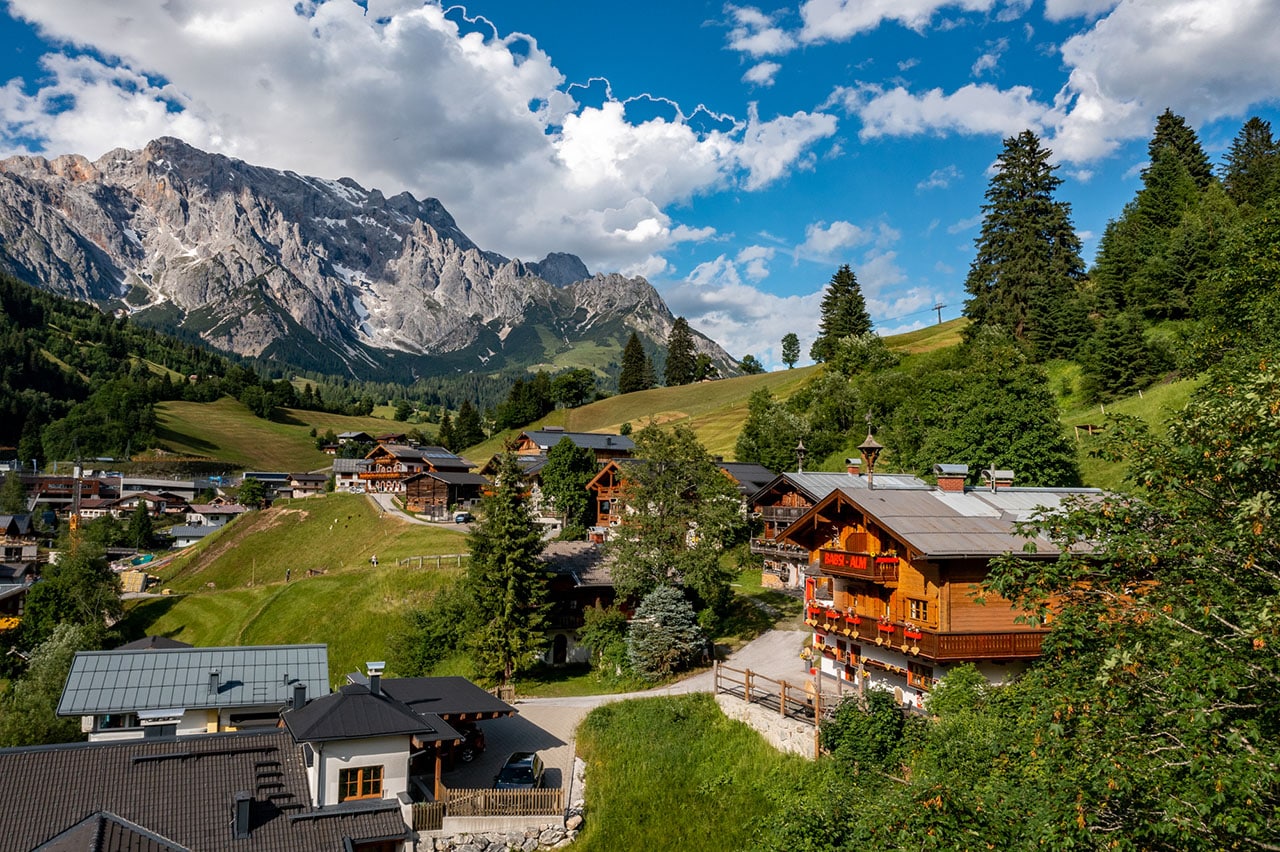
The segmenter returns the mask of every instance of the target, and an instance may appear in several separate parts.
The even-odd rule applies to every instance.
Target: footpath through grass
[[[814,766],[802,758],[779,753],[747,726],[725,718],[709,694],[644,698],[606,705],[591,711],[578,730],[578,751],[587,763],[586,801],[588,820],[574,848],[603,852],[638,852],[645,849],[720,852],[750,848],[756,822],[778,806],[774,791],[792,789]]]

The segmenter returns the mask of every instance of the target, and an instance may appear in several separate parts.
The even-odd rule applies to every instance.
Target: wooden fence
[[[798,683],[770,678],[747,669],[736,669],[717,662],[714,668],[714,692],[735,695],[750,703],[758,704],[776,709],[780,716],[806,721],[813,725],[818,720],[829,718],[843,699],[854,694],[852,688],[848,691],[823,691],[820,683],[810,680]]]
[[[519,816],[559,818],[564,816],[564,791],[559,789],[512,790],[449,788],[441,788],[442,797],[439,801],[417,803],[412,806],[414,831],[434,831],[443,829],[444,817],[504,817]]]
[[[460,553],[458,554],[434,555],[417,556],[398,559],[398,567],[415,567],[420,569],[426,567],[440,568],[449,563],[453,567],[461,567],[463,560],[471,558],[469,553]]]

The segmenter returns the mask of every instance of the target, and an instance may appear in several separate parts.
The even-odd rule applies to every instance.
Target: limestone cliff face
[[[138,151],[115,149],[94,162],[73,154],[56,158],[16,157],[0,162],[0,268],[40,287],[110,309],[144,315],[161,326],[183,327],[222,349],[249,356],[285,352],[300,367],[359,363],[367,374],[397,356],[450,356],[452,368],[541,363],[549,353],[528,345],[538,334],[514,334],[531,323],[543,330],[541,337],[569,346],[605,329],[615,339],[620,328],[634,329],[661,347],[674,319],[658,294],[645,279],[591,274],[579,258],[558,252],[528,264],[479,249],[460,229],[439,201],[401,193],[389,198],[348,178],[332,180],[267,169],[196,149],[177,139],[162,137]],[[702,337],[697,344],[724,370],[732,370],[733,360],[713,342]],[[317,347],[325,352],[309,365],[306,355]],[[525,341],[520,348],[506,346],[508,339]]]

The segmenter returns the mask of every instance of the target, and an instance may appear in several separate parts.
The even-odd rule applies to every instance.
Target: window
[[[909,618],[914,622],[929,622],[929,614],[928,601],[913,599],[909,599]]]
[[[911,661],[907,662],[907,680],[909,685],[918,688],[928,689],[934,684],[932,667]]]
[[[339,802],[356,799],[380,798],[382,794],[382,786],[383,766],[370,766],[339,770]]]

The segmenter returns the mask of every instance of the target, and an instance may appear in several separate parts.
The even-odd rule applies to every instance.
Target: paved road
[[[640,692],[607,695],[520,699],[516,703],[519,715],[483,723],[487,751],[470,764],[461,764],[452,771],[445,772],[442,780],[446,786],[458,788],[490,787],[502,763],[512,752],[534,750],[540,752],[546,765],[546,786],[569,788],[574,760],[576,728],[589,710],[607,703],[634,698],[712,691],[714,674],[709,669],[669,685]],[[772,678],[799,682],[807,676],[807,667],[802,664],[799,653],[809,632],[774,630],[758,638],[732,654],[726,662],[735,668],[751,670]],[[580,791],[568,790],[568,802],[580,797]]]

